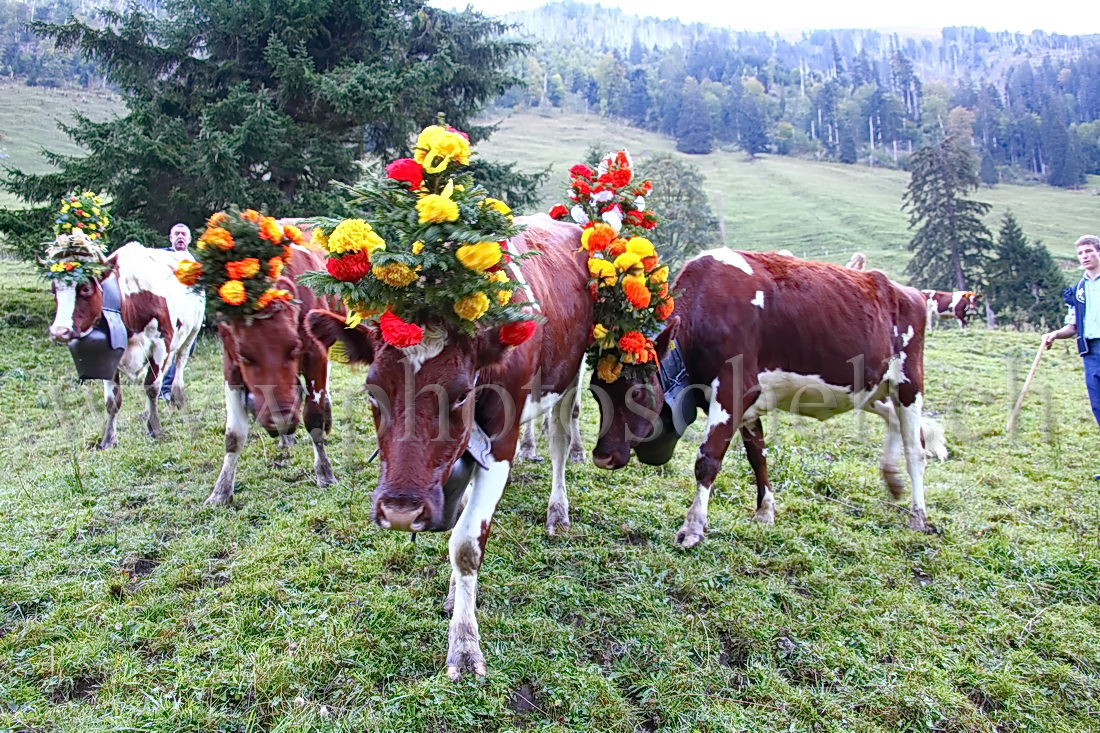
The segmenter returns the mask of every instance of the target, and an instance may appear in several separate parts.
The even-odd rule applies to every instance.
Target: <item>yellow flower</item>
[[[621,273],[629,270],[633,267],[640,264],[642,258],[639,254],[632,252],[625,252],[614,259],[614,265]]]
[[[64,270],[63,264],[59,262],[54,264],[49,267],[50,271],[55,272],[59,272]]]
[[[316,228],[310,231],[311,238],[310,241],[313,244],[327,252],[329,236],[320,228]]]
[[[463,266],[470,270],[482,272],[495,265],[500,261],[502,254],[499,243],[494,241],[485,241],[474,244],[460,246],[456,252],[456,256]]]
[[[663,265],[663,266],[656,268],[650,275],[651,282],[659,284],[667,282],[669,274],[669,269],[667,265]]]
[[[462,165],[468,165],[470,156],[470,143],[463,135],[438,125],[433,125],[424,129],[418,137],[414,154],[415,160],[422,164],[426,172],[434,174],[445,170],[452,160]]]
[[[463,297],[454,304],[453,309],[458,316],[466,320],[475,321],[482,317],[488,309],[490,304],[488,298],[484,292],[477,292],[473,294]]]
[[[403,287],[414,281],[417,277],[416,273],[408,266],[399,262],[395,262],[382,265],[374,265],[372,272],[375,277],[380,280],[393,287]]]
[[[366,221],[359,219],[345,219],[337,226],[328,239],[327,244],[327,252],[335,254],[349,252],[366,251],[368,255],[376,250],[385,248],[385,243]]]
[[[598,342],[602,342],[606,337],[608,333],[607,329],[602,324],[598,323],[594,325],[592,332],[593,339]]]
[[[413,243],[411,248],[412,254],[420,254],[425,246],[423,241],[417,241]]]
[[[345,322],[347,328],[352,329],[356,328],[364,319],[368,319],[378,315],[381,311],[376,308],[367,308],[348,306]],[[347,306],[346,300],[345,305]]]
[[[597,368],[597,374],[601,380],[610,383],[616,382],[622,370],[622,365],[613,355],[607,355],[600,359]]]
[[[649,240],[643,237],[634,237],[627,241],[626,246],[626,251],[637,254],[642,258],[650,257],[656,254],[654,246]]]
[[[419,223],[439,223],[456,221],[459,217],[458,204],[445,196],[433,194],[428,194],[417,201],[416,206],[419,216]]]
[[[222,300],[229,305],[238,305],[243,304],[247,297],[243,283],[237,280],[229,280],[220,287],[218,293]]]
[[[500,213],[506,215],[511,215],[511,209],[504,202],[494,198],[486,197],[480,204],[482,207],[494,209]]]
[[[617,282],[617,273],[613,264],[608,260],[597,258],[589,258],[588,264],[590,275],[594,278],[600,278],[604,284],[612,285]]]

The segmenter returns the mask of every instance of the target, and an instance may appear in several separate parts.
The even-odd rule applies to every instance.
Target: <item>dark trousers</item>
[[[1093,415],[1100,427],[1100,339],[1088,339],[1088,353],[1083,356],[1084,369],[1086,386]]]
[[[176,369],[174,359],[167,367],[162,382],[160,393],[160,397],[164,399],[170,399],[171,393],[171,386],[174,379]],[[198,339],[196,338],[192,343],[189,353],[189,356],[194,354]]]

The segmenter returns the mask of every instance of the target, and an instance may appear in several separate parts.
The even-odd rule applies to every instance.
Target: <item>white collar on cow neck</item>
[[[398,348],[412,367],[414,374],[418,372],[427,361],[439,355],[448,343],[448,335],[446,330],[437,326],[425,326],[423,338],[420,343],[413,346]]]

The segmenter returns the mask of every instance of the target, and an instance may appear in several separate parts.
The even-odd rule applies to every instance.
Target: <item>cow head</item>
[[[218,328],[228,360],[235,364],[252,399],[257,422],[273,437],[293,434],[301,419],[301,393],[298,375],[304,344],[300,326],[300,307],[295,301],[275,300],[258,317],[226,319],[218,322]],[[284,279],[279,282],[279,288],[292,289],[293,283]]]
[[[102,281],[114,274],[114,261],[107,259],[101,259],[108,266],[99,277],[90,277],[77,285],[59,280],[52,281],[52,290],[55,300],[55,317],[48,330],[49,338],[54,342],[64,344],[87,335],[94,327],[102,315],[103,300]]]
[[[663,388],[658,374],[654,373],[645,379],[621,377],[609,385],[593,372],[590,383],[590,388],[600,408],[600,434],[592,453],[593,461],[598,467],[612,470],[622,468],[628,464],[631,452],[641,444],[659,438],[664,426],[659,417],[665,404]],[[655,341],[658,358],[664,357],[679,325],[679,318],[673,318]]]
[[[475,337],[464,336],[443,325],[427,326],[421,344],[401,349],[386,343],[376,327],[363,324],[348,329],[342,316],[327,311],[313,310],[307,319],[310,333],[326,348],[340,341],[350,362],[369,363],[366,385],[378,440],[381,466],[378,484],[372,495],[374,521],[383,528],[414,532],[446,530],[452,525],[465,487],[447,480],[468,446],[473,422],[474,394],[478,371],[499,361],[507,348],[499,341],[497,329],[485,329]]]
[[[974,291],[968,291],[964,296],[965,310],[970,315],[976,316],[978,313],[979,304],[982,296]]]

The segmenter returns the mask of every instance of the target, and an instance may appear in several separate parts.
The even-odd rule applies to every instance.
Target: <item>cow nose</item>
[[[607,450],[597,446],[592,453],[593,462],[597,467],[607,470],[616,470],[625,466],[628,461],[628,456],[626,457],[619,455],[620,451]]]
[[[384,529],[415,532],[428,531],[431,527],[431,513],[429,508],[423,500],[415,497],[398,496],[381,498],[376,502],[375,511],[375,522]]]
[[[56,343],[68,343],[72,338],[72,330],[67,327],[59,327],[51,326],[48,331],[49,338]]]

